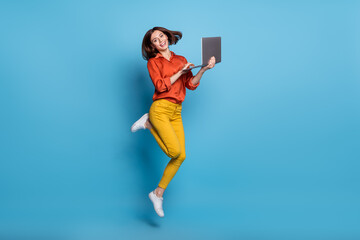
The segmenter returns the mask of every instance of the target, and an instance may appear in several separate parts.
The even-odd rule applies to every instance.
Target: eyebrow
[[[160,35],[164,33],[159,33],[157,37],[155,37],[150,41],[153,42],[153,40],[154,40],[160,36]]]

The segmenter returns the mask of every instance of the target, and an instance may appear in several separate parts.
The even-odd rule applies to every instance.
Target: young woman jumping
[[[201,68],[194,77],[191,71],[186,69],[194,64],[187,62],[185,57],[178,55],[169,50],[169,45],[176,44],[182,37],[182,33],[178,31],[172,31],[162,27],[154,27],[146,32],[142,44],[142,54],[144,59],[148,60],[147,66],[150,76],[155,88],[155,92],[153,96],[153,102],[148,113],[145,114],[131,126],[131,131],[135,132],[140,129],[149,129],[160,147],[167,156],[171,158],[165,169],[162,177],[156,189],[149,193],[149,197],[153,204],[156,212],[160,217],[164,217],[163,204],[163,194],[169,183],[172,179],[185,159],[185,138],[181,114],[182,106],[186,93],[186,89],[195,90],[198,86],[201,78],[205,71],[215,66],[215,56],[210,59],[207,66]]]

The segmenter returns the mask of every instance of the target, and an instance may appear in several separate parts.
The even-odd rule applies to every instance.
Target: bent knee
[[[185,152],[179,151],[175,152],[175,151],[171,153],[171,156],[169,153],[169,156],[173,159],[177,159],[175,160],[179,161],[183,162],[185,160],[186,156]]]
[[[180,166],[184,161],[186,157],[185,153],[181,153],[177,156],[178,157],[173,159],[173,164],[180,167]]]
[[[184,161],[186,157],[186,156],[185,152],[181,152],[177,158],[179,161]]]
[[[178,158],[181,154],[181,153],[180,149],[175,149],[177,148],[170,150],[168,154],[169,157],[172,158]]]
[[[181,163],[185,160],[186,156],[184,152],[183,154],[182,152],[177,156],[176,160],[177,162],[181,162]]]

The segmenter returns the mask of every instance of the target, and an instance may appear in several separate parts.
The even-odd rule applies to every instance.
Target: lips
[[[163,43],[159,45],[162,47],[164,47],[166,43],[167,42],[163,42]]]

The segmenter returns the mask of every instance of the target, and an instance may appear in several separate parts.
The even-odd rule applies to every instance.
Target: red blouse
[[[194,85],[191,81],[194,77],[191,71],[188,72],[180,76],[178,80],[171,84],[170,77],[174,75],[184,67],[187,62],[186,58],[182,56],[174,54],[171,50],[171,56],[169,61],[159,53],[154,57],[149,59],[147,65],[150,77],[155,87],[155,92],[153,96],[153,101],[160,99],[166,99],[172,102],[177,104],[181,104],[185,99],[186,91],[185,87],[191,90],[195,90],[199,84]]]

